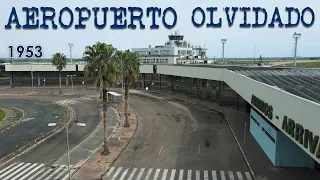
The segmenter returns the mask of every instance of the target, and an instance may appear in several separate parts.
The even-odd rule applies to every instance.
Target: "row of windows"
[[[158,50],[160,51],[156,50],[151,50],[153,51],[135,51],[140,55],[160,55],[158,54],[163,55],[168,55],[169,54],[169,50],[160,50],[162,51]]]
[[[163,63],[167,64],[168,63],[168,59],[142,59],[141,58],[140,63]]]
[[[259,127],[260,125],[260,124],[251,114],[251,118]]]
[[[270,140],[274,143],[275,143],[275,139],[262,127],[262,131],[267,135],[267,138],[268,136]]]
[[[271,134],[262,127],[262,130],[273,143],[275,143],[275,139],[271,136]],[[259,127],[260,125],[260,124],[251,114],[251,118]]]
[[[190,55],[194,54],[194,52],[185,50],[178,50],[178,55]]]

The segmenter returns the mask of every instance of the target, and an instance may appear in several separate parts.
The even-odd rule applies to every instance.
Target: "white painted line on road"
[[[23,177],[19,178],[19,180],[23,180],[24,179],[34,172],[40,168],[44,166],[44,164],[42,164],[38,166],[31,171],[30,171],[25,175]],[[41,172],[44,170],[40,171]],[[32,179],[32,178],[31,177],[31,179]]]
[[[10,179],[12,180],[15,180],[16,179],[28,171],[35,166],[39,164],[36,164],[38,163],[34,164],[30,166],[23,171],[14,177]],[[20,180],[20,178],[18,179]]]
[[[192,170],[188,170],[188,174],[187,179],[190,180],[191,180],[192,172]]]
[[[200,144],[199,147],[199,155],[201,155],[200,150]]]
[[[14,163],[9,166],[5,168],[0,171],[0,174],[13,166],[17,164],[15,163]]]
[[[129,168],[128,168],[126,169],[125,169],[121,176],[119,180],[123,180],[128,172]]]
[[[18,169],[14,172],[10,174],[10,175],[5,177],[3,180],[6,180],[10,178],[15,175],[15,174],[19,172],[23,169],[30,165],[32,163],[28,163]]]
[[[28,118],[21,120],[25,122],[26,121],[34,120],[33,119],[35,118]]]
[[[159,152],[159,156],[160,155],[163,147],[162,145]]]
[[[153,180],[157,180],[158,177],[160,172],[160,169],[157,169],[155,173],[154,178]]]
[[[68,173],[60,180],[67,180],[69,177],[69,173]],[[72,173],[76,170],[71,170],[70,174],[74,174]]]
[[[200,170],[196,170],[196,180],[200,180]]]
[[[230,180],[234,180],[234,176],[232,171],[228,171],[229,176]]]
[[[112,180],[116,180],[115,179],[119,174],[122,169],[122,167],[119,167],[115,173],[112,178]]]
[[[0,177],[1,178],[5,176],[17,168],[24,164],[25,163],[21,163],[19,164],[8,171],[7,170],[4,174],[3,173]]]
[[[183,180],[183,174],[184,170],[180,170],[179,179],[179,180]]]
[[[59,177],[66,173],[67,171],[68,173],[68,169],[66,167],[62,172],[55,177],[55,179],[59,179]]]
[[[236,172],[239,180],[243,180],[243,178],[241,172],[238,171]]]
[[[175,175],[176,171],[176,169],[172,169],[170,180],[174,180]]]
[[[220,171],[221,180],[226,180],[224,171]]]
[[[39,177],[35,180],[39,180],[46,176],[46,175],[52,171],[52,169],[48,169],[45,173],[44,171],[44,174],[43,174]]]
[[[140,180],[145,170],[145,168],[141,168],[140,173],[138,175],[136,180]]]
[[[136,172],[137,170],[137,168],[134,168],[129,177],[128,180],[131,180]]]
[[[164,169],[163,176],[162,175],[162,180],[165,180],[167,176],[168,169]]]
[[[111,172],[112,173],[115,168],[116,167],[111,167],[106,175],[107,177],[110,176]]]
[[[213,180],[217,180],[217,176],[216,171],[212,171],[212,178]]]
[[[40,174],[46,169],[44,168],[40,170],[31,177],[28,179],[33,179]]]
[[[50,173],[50,177],[49,175],[45,180],[49,180],[50,179],[56,174],[64,167],[60,166],[59,168],[55,170],[51,175]]]
[[[151,174],[153,170],[153,168],[149,168],[149,169],[146,176],[145,180],[148,180],[149,179]]]
[[[204,172],[204,180],[208,180],[209,179],[208,175],[208,171],[206,169]]]
[[[251,177],[250,173],[249,172],[245,172],[245,174],[247,178],[247,180],[252,180]]]

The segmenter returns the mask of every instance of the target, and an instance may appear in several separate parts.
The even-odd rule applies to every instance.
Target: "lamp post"
[[[32,59],[31,66],[31,71],[32,85],[32,90],[34,94],[34,83],[33,70],[33,61]]]
[[[45,86],[45,82],[46,80],[44,78],[43,82],[44,80],[44,88]]]
[[[82,81],[83,87],[83,92],[84,90],[84,81]]]
[[[68,180],[71,180],[70,162],[70,152],[69,143],[68,128],[69,124],[75,124],[80,127],[83,127],[87,125],[84,123],[67,123],[66,126],[67,142],[67,148],[68,164]],[[57,126],[59,124],[64,124],[62,123],[49,123],[48,126],[51,127]]]
[[[301,37],[301,33],[297,33],[295,31],[293,37],[295,41],[294,57],[294,65],[292,66],[296,67],[296,62],[297,48],[297,42],[300,37]]]
[[[72,50],[73,44],[72,43],[68,43],[68,45],[70,49],[70,60],[72,64]]]
[[[221,40],[222,46],[222,57],[224,63],[224,48],[225,44],[227,41],[227,39],[223,39]]]
[[[73,89],[73,78],[72,77],[75,77],[77,75],[68,75],[66,76],[71,77],[71,81],[72,85],[72,94],[74,92]]]

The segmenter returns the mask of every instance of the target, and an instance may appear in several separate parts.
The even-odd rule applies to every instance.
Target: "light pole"
[[[70,60],[72,64],[72,50],[73,44],[72,43],[68,43],[68,45],[70,49]]]
[[[66,76],[71,77],[71,81],[72,85],[72,94],[73,92],[73,78],[72,77],[75,77],[77,75],[68,75]]]
[[[222,57],[224,63],[224,48],[225,44],[227,41],[227,39],[223,39],[221,40],[222,46]]]
[[[84,81],[82,81],[83,87],[83,92],[84,90]]]
[[[46,80],[44,78],[43,82],[44,80],[44,88],[45,86],[45,82]]]
[[[67,148],[68,164],[68,172],[69,178],[67,179],[71,180],[70,162],[70,152],[69,143],[68,128],[69,124],[75,124],[80,127],[83,127],[87,125],[84,123],[67,123],[66,126],[67,142]],[[49,123],[48,126],[51,127],[57,126],[59,124],[64,124],[62,123]]]
[[[294,56],[294,67],[296,67],[296,62],[297,48],[297,42],[300,37],[301,37],[301,33],[298,33],[294,32],[293,38],[295,39],[295,43]]]
[[[33,60],[32,58],[31,67],[31,71],[32,85],[32,90],[34,93],[34,83],[33,70]]]

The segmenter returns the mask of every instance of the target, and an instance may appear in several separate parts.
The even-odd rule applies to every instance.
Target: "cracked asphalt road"
[[[140,96],[131,96],[129,103],[131,107],[135,110],[139,120],[137,132],[132,140],[113,166],[127,168],[131,167],[142,168],[191,169],[211,169],[224,170],[249,171],[228,126],[219,115],[211,111],[185,103],[166,98],[166,101],[149,98],[144,98]]]
[[[26,116],[24,117],[27,121],[21,123],[12,128],[12,130],[6,134],[0,134],[0,154],[3,156],[15,151],[25,143],[23,142],[32,141],[39,137],[42,133],[46,133],[55,127],[48,127],[48,122],[60,122],[66,119],[66,113],[61,106],[45,102],[37,102],[30,100],[0,100],[0,106],[14,106],[22,109],[26,112]],[[96,128],[100,121],[100,104],[98,101],[86,99],[80,100],[81,95],[71,95],[67,96],[63,95],[45,95],[41,96],[29,95],[25,98],[32,99],[37,99],[41,100],[45,99],[49,101],[57,101],[64,100],[64,103],[71,103],[66,105],[68,105],[72,107],[75,113],[75,120],[82,123],[86,123],[86,127],[79,127],[73,124],[69,124],[69,141],[70,149],[72,149],[84,139]],[[35,148],[23,155],[15,159],[13,162],[18,162],[41,163],[49,165],[53,163],[67,153],[66,138],[66,131],[64,128],[63,130],[39,145]],[[12,138],[15,138],[14,143],[12,143]],[[15,98],[19,96],[17,95],[11,98]],[[20,144],[17,147],[16,144]],[[70,123],[75,123],[74,121]]]
[[[56,123],[60,122],[66,118],[66,114],[61,106],[45,102],[38,102],[27,100],[0,100],[0,106],[5,107],[16,107],[24,110],[25,115],[22,121],[11,128],[0,133],[0,158],[4,157],[12,152],[14,152],[23,146],[30,142],[31,142],[40,136],[52,130],[55,127],[48,127],[48,122]]]

